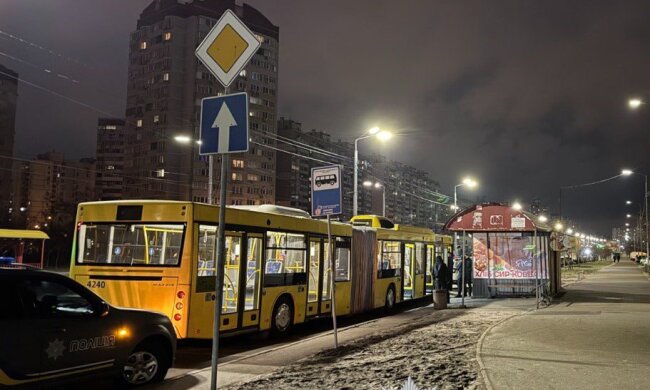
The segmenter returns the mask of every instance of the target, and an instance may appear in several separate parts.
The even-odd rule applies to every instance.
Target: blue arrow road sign
[[[201,144],[199,153],[202,155],[234,153],[244,152],[248,151],[249,144],[248,127],[248,98],[247,93],[239,93],[235,94],[203,98],[201,106],[200,135]]]
[[[321,216],[341,214],[342,196],[341,166],[337,165],[322,167],[312,168],[311,182],[312,196],[312,216]]]

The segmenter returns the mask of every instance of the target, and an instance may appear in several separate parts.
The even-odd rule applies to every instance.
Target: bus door
[[[435,283],[434,285],[433,266],[434,266],[433,261],[433,245],[426,245],[425,265],[425,269],[426,291],[425,289],[426,295],[433,294]]]
[[[211,338],[213,326],[215,291],[216,282],[215,271],[217,255],[217,227],[213,225],[207,225],[199,224],[196,271],[196,283],[194,289],[195,296],[190,302],[190,337]],[[223,281],[222,310],[220,330],[224,331],[237,329],[239,322],[238,310],[240,303],[240,273],[242,264],[241,257],[243,253],[242,242],[242,233],[226,231],[224,276]]]
[[[413,298],[420,298],[424,296],[425,290],[425,252],[426,246],[422,243],[416,243],[414,252],[413,257],[414,257],[413,282],[414,289],[413,292]]]
[[[260,293],[261,269],[263,249],[263,236],[260,234],[246,234],[246,241],[245,252],[246,262],[242,265],[243,271],[240,277],[240,297],[239,306],[242,308],[241,313],[241,317],[239,321],[243,328],[257,326],[259,325]]]
[[[329,255],[330,251],[330,247],[329,242],[327,238],[323,238],[323,250],[321,278],[321,288],[320,311],[321,314],[331,312],[331,306],[332,302],[331,297],[331,288],[330,284],[331,276],[330,270],[331,271]],[[334,236],[333,239],[332,245],[335,245]]]
[[[404,255],[404,270],[403,289],[403,293],[404,299],[413,299],[415,290],[414,289],[414,252],[415,248],[414,244],[409,243],[405,244]]]
[[[306,316],[314,316],[320,314],[321,308],[320,303],[323,297],[321,293],[322,292],[323,272],[323,242],[322,238],[316,237],[311,237],[309,243],[308,283],[307,306]]]

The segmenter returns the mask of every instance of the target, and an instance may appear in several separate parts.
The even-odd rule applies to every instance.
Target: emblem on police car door
[[[64,353],[65,347],[63,341],[62,341],[57,338],[56,340],[50,341],[48,346],[46,350],[44,351],[47,353],[48,357],[54,360],[57,360],[58,358],[63,356],[63,351]]]

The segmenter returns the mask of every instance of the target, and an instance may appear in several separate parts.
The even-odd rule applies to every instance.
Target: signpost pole
[[[213,170],[214,164],[213,155],[209,155],[208,158],[208,204],[214,204],[213,193]]]
[[[335,266],[334,259],[334,255],[335,245],[333,245],[331,233],[331,219],[329,213],[327,216],[328,240],[329,252],[328,250],[330,288],[331,302],[331,309],[333,326],[334,342],[335,349],[339,348],[338,347],[338,341],[337,326],[336,309],[335,284],[334,278],[335,276],[334,267]]]
[[[214,321],[211,366],[211,390],[217,390],[218,368],[219,336],[219,331],[221,319],[221,312],[223,296],[223,285],[225,265],[225,228],[226,200],[227,173],[228,163],[228,154],[221,154],[221,161],[220,191],[219,208],[219,216],[217,236],[217,253],[215,273],[216,278],[215,289]],[[224,94],[228,94],[229,87],[225,87]],[[214,155],[210,155],[210,163]],[[209,202],[212,203],[212,198]]]

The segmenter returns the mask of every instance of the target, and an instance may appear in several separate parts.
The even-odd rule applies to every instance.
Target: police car
[[[132,387],[162,381],[173,362],[176,346],[176,336],[169,319],[164,315],[145,311],[115,308],[78,283],[62,275],[34,269],[0,267],[0,295],[2,302],[0,306],[0,388],[38,388],[98,376],[114,376],[118,388]]]

